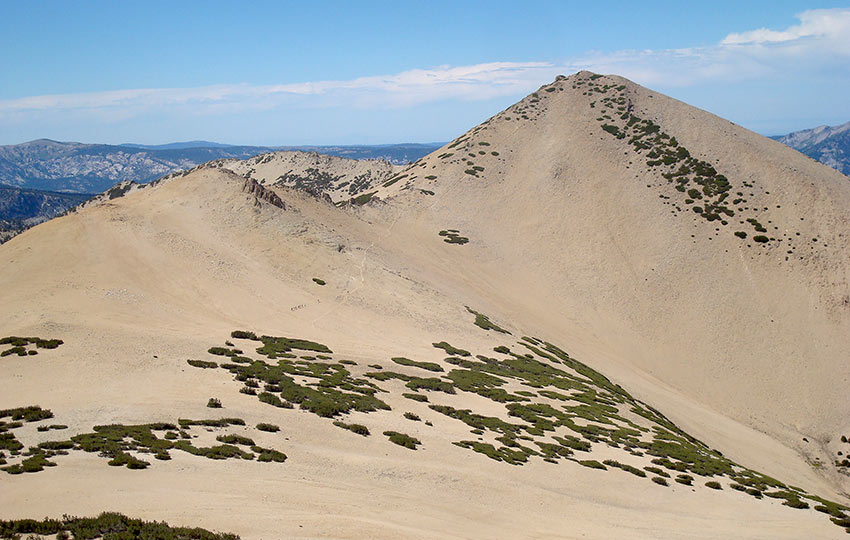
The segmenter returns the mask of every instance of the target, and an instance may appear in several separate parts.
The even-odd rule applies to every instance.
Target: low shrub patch
[[[388,437],[391,442],[409,449],[416,450],[419,445],[421,445],[421,441],[406,434],[394,431],[384,431],[383,434]]]
[[[370,435],[370,431],[366,426],[359,424],[350,424],[340,421],[334,421],[333,424],[338,427],[345,429],[357,434],[365,437]]]

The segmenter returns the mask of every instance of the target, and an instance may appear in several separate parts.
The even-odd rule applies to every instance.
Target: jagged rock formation
[[[244,161],[230,160],[217,161],[215,165],[229,170],[246,178],[253,179],[264,185],[271,185],[295,188],[317,197],[327,197],[335,203],[361,199],[403,168],[381,160],[356,160],[320,154],[313,152],[276,152],[258,156]]]
[[[272,205],[285,210],[286,208],[283,202],[275,192],[259,184],[256,180],[250,178],[246,178],[243,184],[243,191],[253,195],[256,207],[260,205],[260,201],[264,201]]]

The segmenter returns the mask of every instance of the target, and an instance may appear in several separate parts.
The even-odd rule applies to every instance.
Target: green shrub
[[[211,347],[208,352],[213,355],[233,357],[242,354],[242,351],[238,349],[232,349],[224,347]]]
[[[767,236],[761,235],[757,235],[753,237],[753,241],[760,243],[766,243],[770,240]]]
[[[314,278],[316,277],[312,278],[312,281],[321,286],[327,285],[325,284],[327,283],[323,280],[319,278]]]
[[[658,476],[655,476],[650,479],[655,483],[664,486],[668,486],[668,485],[667,481],[663,478]]]
[[[411,377],[406,386],[412,390],[416,391],[422,389],[444,392],[450,394],[455,394],[454,386],[450,383],[437,378],[429,378]]]
[[[267,423],[259,423],[255,426],[258,430],[266,432],[272,432],[272,433],[280,431],[280,429],[278,425]]]
[[[210,398],[208,401],[206,406],[209,408],[222,408],[222,406],[221,401],[217,398]]]
[[[421,362],[412,360],[402,357],[393,357],[391,360],[397,364],[405,366],[415,367],[429,371],[434,372],[443,372],[444,370],[440,365],[432,362]]]
[[[280,408],[294,408],[290,403],[285,403],[276,395],[266,391],[265,391],[258,394],[258,399],[262,402]]]
[[[366,426],[359,424],[350,424],[340,421],[334,421],[333,424],[338,427],[345,429],[357,434],[365,437],[370,435],[370,431]]]
[[[423,402],[428,402],[428,397],[425,395],[414,393],[403,393],[402,396],[408,399],[410,399],[414,401]]]
[[[747,233],[743,231],[737,231],[733,234],[738,237],[742,239],[744,239],[747,237]]]
[[[70,538],[83,539],[105,538],[110,539],[133,539],[138,538],[164,540],[239,540],[238,535],[215,533],[198,528],[172,527],[163,522],[148,522],[137,519],[132,519],[117,513],[103,513],[95,518],[82,518],[66,516],[59,520],[46,518],[40,521],[29,519],[23,519],[8,521],[0,521],[0,538],[17,538],[23,535],[56,536],[57,540],[62,540]]]
[[[421,421],[421,418],[417,415],[413,413],[409,412],[405,412],[403,416],[407,419],[414,421]]]
[[[474,324],[479,327],[483,329],[488,331],[493,330],[500,333],[506,334],[510,334],[510,332],[500,327],[494,323],[490,321],[489,317],[474,310],[466,306],[467,311],[475,315],[475,320]]]
[[[438,343],[431,343],[435,348],[439,348],[444,350],[447,354],[455,356],[460,356],[467,357],[472,355],[469,351],[453,347],[445,341],[442,341]]]
[[[693,481],[693,477],[689,475],[683,474],[679,474],[675,479],[676,482],[685,485],[691,486]]]
[[[285,454],[276,450],[256,446],[252,446],[251,449],[258,454],[257,459],[258,462],[275,462],[282,463],[286,461],[287,457]]]
[[[235,434],[226,434],[222,435],[218,435],[216,438],[217,441],[228,444],[232,444],[248,446],[254,446],[255,444],[253,440],[247,437]]]
[[[259,339],[254,332],[246,331],[236,330],[231,332],[231,337],[237,339],[244,339],[256,341],[259,341]]]
[[[408,435],[394,431],[384,431],[383,434],[388,437],[391,442],[409,449],[416,450],[419,445],[421,445],[421,441]]]
[[[10,417],[14,421],[34,422],[46,419],[52,418],[53,414],[50,410],[42,408],[38,406],[29,406],[17,408],[0,410],[0,418]]]
[[[190,365],[194,367],[207,369],[210,368],[217,368],[218,364],[216,362],[199,360],[194,360],[190,359],[186,361]]]

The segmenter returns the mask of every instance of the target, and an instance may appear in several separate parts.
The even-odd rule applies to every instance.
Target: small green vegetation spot
[[[226,434],[222,435],[217,435],[216,440],[223,443],[247,446],[254,446],[255,444],[253,440],[247,437],[235,434]]]
[[[258,423],[256,426],[257,429],[261,431],[274,433],[280,431],[280,429],[278,425],[267,423]]]
[[[668,486],[667,482],[664,478],[656,476],[651,478],[652,481],[657,484],[663,486]]]
[[[198,528],[172,527],[164,522],[148,522],[137,519],[132,519],[117,513],[101,513],[97,518],[82,518],[66,516],[61,519],[46,518],[41,521],[26,519],[7,521],[0,521],[0,538],[18,538],[25,534],[29,537],[54,537],[58,540],[72,538],[140,538],[170,540],[196,539],[201,540],[239,540],[238,536],[232,534],[216,533]]]
[[[319,278],[314,278],[316,277],[312,278],[312,281],[321,286],[327,285],[325,284],[327,283],[323,280]]]
[[[222,408],[222,406],[221,401],[217,398],[210,398],[208,401],[206,406],[209,408]]]
[[[693,477],[689,475],[685,474],[679,474],[675,479],[676,482],[685,485],[691,486],[693,481]]]
[[[472,355],[469,351],[453,347],[445,341],[442,341],[438,343],[431,343],[435,348],[439,348],[444,350],[448,354],[454,356],[461,356],[468,357]]]
[[[225,356],[232,357],[240,355],[243,351],[234,348],[234,349],[223,347],[212,347],[208,350],[209,354],[220,356]]]
[[[422,443],[419,439],[412,437],[406,434],[394,431],[384,431],[383,434],[388,437],[391,442],[400,446],[414,450]]]
[[[753,237],[753,241],[760,243],[766,243],[770,240],[767,236],[761,235],[757,235]]]
[[[405,366],[416,367],[422,369],[433,372],[443,372],[444,370],[440,365],[432,362],[421,362],[412,360],[402,357],[395,357],[391,360],[397,364]]]
[[[36,337],[27,337],[9,336],[0,339],[0,345],[10,345],[10,348],[0,352],[0,357],[9,356],[15,354],[19,356],[35,355],[39,353],[31,348],[28,352],[27,348],[30,344],[34,344],[37,348],[48,349],[53,349],[57,348],[65,342],[59,339],[44,339]]]
[[[442,230],[439,232],[439,236],[443,237],[444,242],[451,244],[457,244],[462,245],[468,243],[469,239],[466,237],[459,235],[459,231],[455,230]]]
[[[212,368],[217,368],[218,366],[217,362],[210,361],[194,360],[190,359],[186,361],[190,365],[194,367],[207,369]]]
[[[403,393],[402,396],[408,399],[419,402],[428,402],[428,397],[424,395],[415,393]]]
[[[421,421],[421,418],[417,415],[413,413],[409,412],[405,412],[403,416],[405,418],[409,420],[416,421]]]
[[[376,192],[369,192],[350,199],[350,203],[358,206],[363,205],[371,201]]]
[[[231,337],[237,339],[245,339],[255,341],[261,341],[254,332],[246,331],[236,330],[231,332]]]
[[[345,429],[354,433],[365,437],[370,435],[370,431],[366,426],[359,424],[350,424],[340,421],[334,421],[333,424],[338,427]]]
[[[733,234],[738,237],[742,239],[744,239],[747,237],[747,233],[743,231],[737,231]]]
[[[506,334],[510,334],[510,332],[490,321],[489,317],[472,309],[467,306],[466,308],[468,312],[475,315],[475,320],[474,324],[479,327],[483,329],[488,331],[493,330],[497,332]]]
[[[582,460],[578,462],[579,464],[589,468],[604,470],[607,470],[606,466],[598,461],[594,460]]]

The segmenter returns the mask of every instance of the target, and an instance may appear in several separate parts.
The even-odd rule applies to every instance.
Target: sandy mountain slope
[[[1,334],[64,341],[6,340],[13,352],[0,358],[0,408],[43,407],[0,413],[5,440],[21,441],[17,456],[6,442],[5,467],[33,473],[0,474],[0,504],[5,518],[121,511],[129,515],[238,533],[248,538],[835,538],[847,513],[847,468],[834,465],[850,450],[848,416],[846,217],[850,194],[844,177],[770,140],[620,78],[581,73],[556,81],[408,168],[369,184],[370,203],[340,207],[303,191],[210,166],[42,224],[0,246]],[[224,408],[207,408],[210,397],[219,398]]]
[[[381,160],[358,160],[319,154],[315,152],[283,151],[261,155],[247,160],[222,160],[215,164],[263,184],[297,188],[316,195],[327,195],[334,202],[347,201],[366,194],[371,188],[387,181],[404,167]]]

